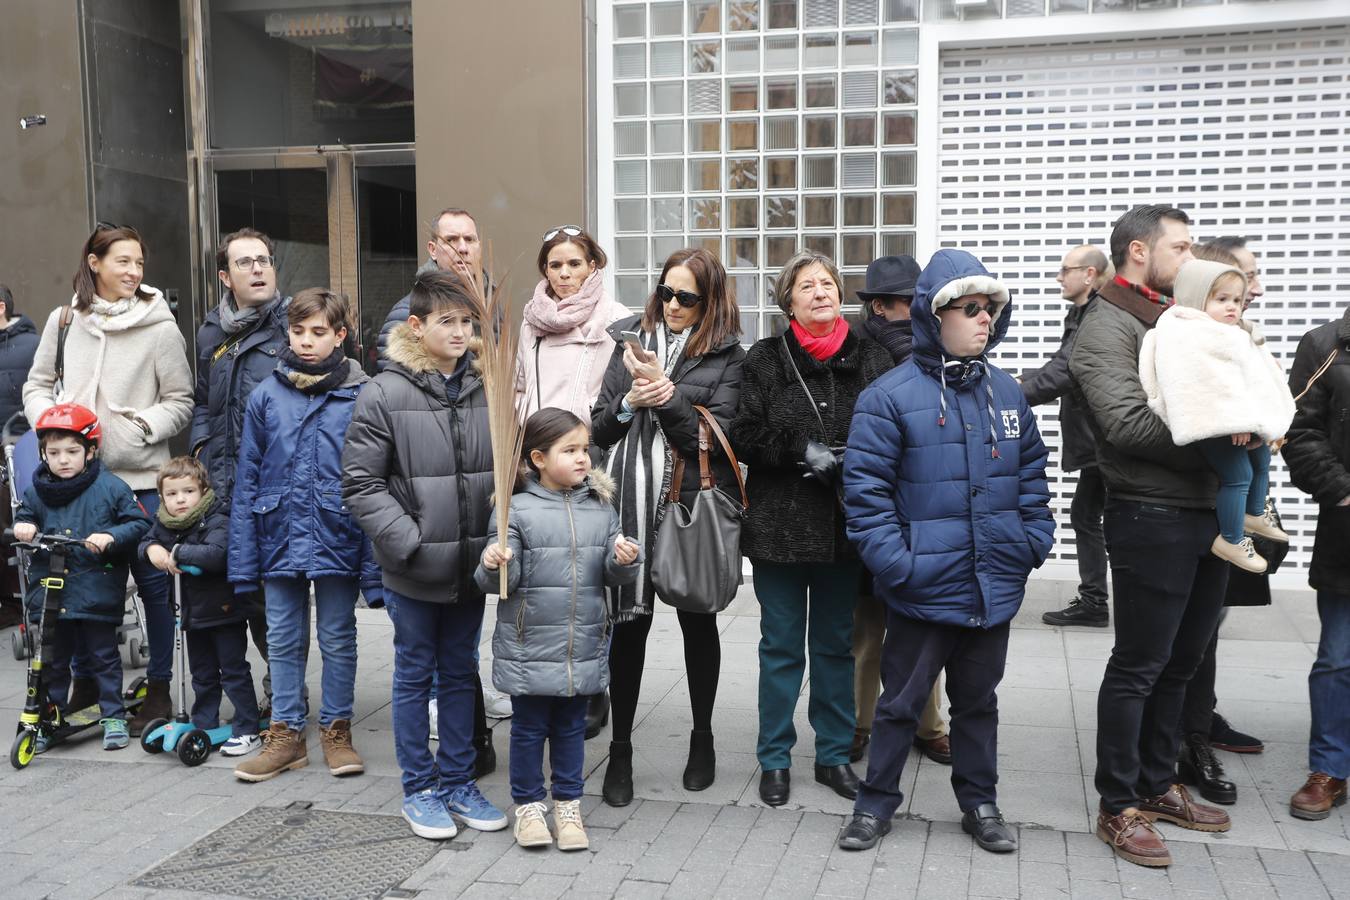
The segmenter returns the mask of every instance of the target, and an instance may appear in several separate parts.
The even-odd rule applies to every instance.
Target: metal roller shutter
[[[1012,285],[1016,306],[1013,330],[997,357],[1013,373],[1037,366],[1056,348],[1066,307],[1054,279],[1063,251],[1082,242],[1105,247],[1113,220],[1138,202],[1170,202],[1190,212],[1197,241],[1231,233],[1249,237],[1268,293],[1249,315],[1262,327],[1287,370],[1301,334],[1339,315],[1350,298],[1350,106],[1350,30],[1342,27],[946,51],[941,58],[938,244],[969,249]],[[1317,506],[1291,486],[1282,461],[1276,459],[1271,487],[1294,542],[1278,583],[1303,584],[1313,541]],[[1037,410],[1051,452],[1051,486],[1060,532],[1053,560],[1074,560],[1074,543],[1067,516],[1075,478],[1059,469],[1057,411],[1052,404]]]

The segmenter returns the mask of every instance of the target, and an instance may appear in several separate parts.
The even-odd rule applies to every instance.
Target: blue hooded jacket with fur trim
[[[1034,417],[1017,382],[984,358],[952,359],[944,353],[936,310],[968,294],[988,294],[996,307],[986,353],[1006,335],[1012,309],[1006,289],[969,252],[940,249],[921,273],[912,307],[914,351],[912,358],[877,380],[858,398],[843,469],[848,534],[873,576],[875,594],[902,616],[942,624],[991,629],[1011,620],[1020,607],[1030,571],[1042,564],[1052,547],[1054,527],[1045,472],[1047,454]]]

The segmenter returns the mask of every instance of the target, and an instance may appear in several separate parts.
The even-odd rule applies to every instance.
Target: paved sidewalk
[[[1221,755],[1240,793],[1230,833],[1210,836],[1164,826],[1177,864],[1163,872],[1118,863],[1090,831],[1096,800],[1091,784],[1096,718],[1095,693],[1112,638],[1107,630],[1059,630],[1040,625],[1040,612],[1061,604],[1071,584],[1038,581],[1014,629],[1001,700],[1000,803],[1008,818],[1020,824],[1021,852],[1004,858],[980,852],[961,831],[945,768],[912,754],[905,778],[906,803],[894,830],[875,851],[847,855],[834,848],[834,836],[850,804],[813,782],[805,695],[797,707],[799,741],[791,806],[769,811],[758,802],[755,756],[758,609],[748,588],[722,618],[723,662],[717,712],[718,780],[709,790],[692,795],[679,786],[690,728],[679,631],[674,615],[663,609],[653,627],[635,741],[636,802],[622,810],[598,802],[608,735],[587,744],[588,795],[582,804],[593,844],[590,853],[525,852],[505,834],[462,833],[402,881],[397,896],[438,897],[660,896],[773,897],[934,897],[1350,898],[1350,817],[1343,807],[1322,823],[1297,822],[1287,814],[1287,799],[1306,774],[1307,678],[1318,627],[1310,592],[1285,592],[1270,609],[1236,609],[1224,627],[1219,654],[1219,707],[1235,724],[1266,739],[1267,751],[1255,756]],[[359,611],[360,655],[355,742],[367,760],[366,776],[334,779],[319,764],[256,786],[236,782],[219,756],[198,770],[133,748],[109,754],[90,740],[42,755],[26,771],[0,770],[0,816],[6,824],[0,855],[0,897],[203,897],[134,885],[145,871],[258,806],[283,810],[296,801],[319,809],[396,816],[401,797],[390,731],[391,628],[381,611]],[[240,894],[274,897],[289,865],[260,844],[258,872]],[[0,663],[0,716],[17,717],[22,698],[22,665],[6,655]],[[488,797],[506,808],[507,721],[497,727],[498,772],[481,783]],[[317,691],[318,652],[312,654],[311,689]],[[311,734],[311,761],[322,762],[316,737]]]

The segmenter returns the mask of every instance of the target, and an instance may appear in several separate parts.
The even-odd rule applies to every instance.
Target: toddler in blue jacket
[[[127,747],[129,738],[122,696],[122,671],[116,631],[123,619],[130,557],[150,523],[129,485],[102,467],[97,457],[102,432],[94,412],[78,404],[58,404],[41,413],[35,425],[42,460],[15,516],[14,534],[18,541],[28,541],[41,532],[84,539],[84,546],[69,549],[59,607],[47,615],[58,615],[55,644],[46,665],[44,677],[48,698],[67,713],[72,657],[78,645],[97,683],[105,751]],[[44,602],[43,580],[49,575],[49,559],[42,553],[33,554],[28,572],[30,621],[37,622],[39,605]],[[45,736],[38,736],[37,752],[47,749]]]
[[[304,737],[306,710],[302,696],[309,629],[310,592],[313,587],[317,635],[323,662],[319,719],[321,744],[330,773],[339,776],[360,774],[365,768],[350,739],[357,657],[355,608],[359,590],[376,601],[382,589],[370,545],[346,508],[341,495],[341,454],[358,393],[368,377],[342,350],[350,314],[345,296],[313,287],[297,293],[288,307],[289,347],[281,355],[276,371],[251,394],[245,414],[230,515],[228,573],[238,592],[248,592],[262,584],[267,618],[273,701],[271,724],[262,734],[263,752],[237,767],[234,774],[243,781],[262,781],[309,763]]]

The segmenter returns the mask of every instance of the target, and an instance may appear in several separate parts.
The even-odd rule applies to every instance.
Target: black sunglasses
[[[702,302],[703,298],[692,292],[682,290],[678,291],[664,284],[658,284],[655,293],[662,304],[668,303],[672,299],[676,299],[681,307],[692,308]]]
[[[554,228],[546,232],[543,236],[543,241],[550,241],[560,233],[568,236],[575,237],[580,236],[583,232],[579,227],[570,225],[563,225]]]
[[[995,313],[995,308],[992,303],[987,305],[981,304],[975,301],[971,301],[961,305],[960,308],[968,318],[975,318],[982,312],[989,314],[992,318]]]

